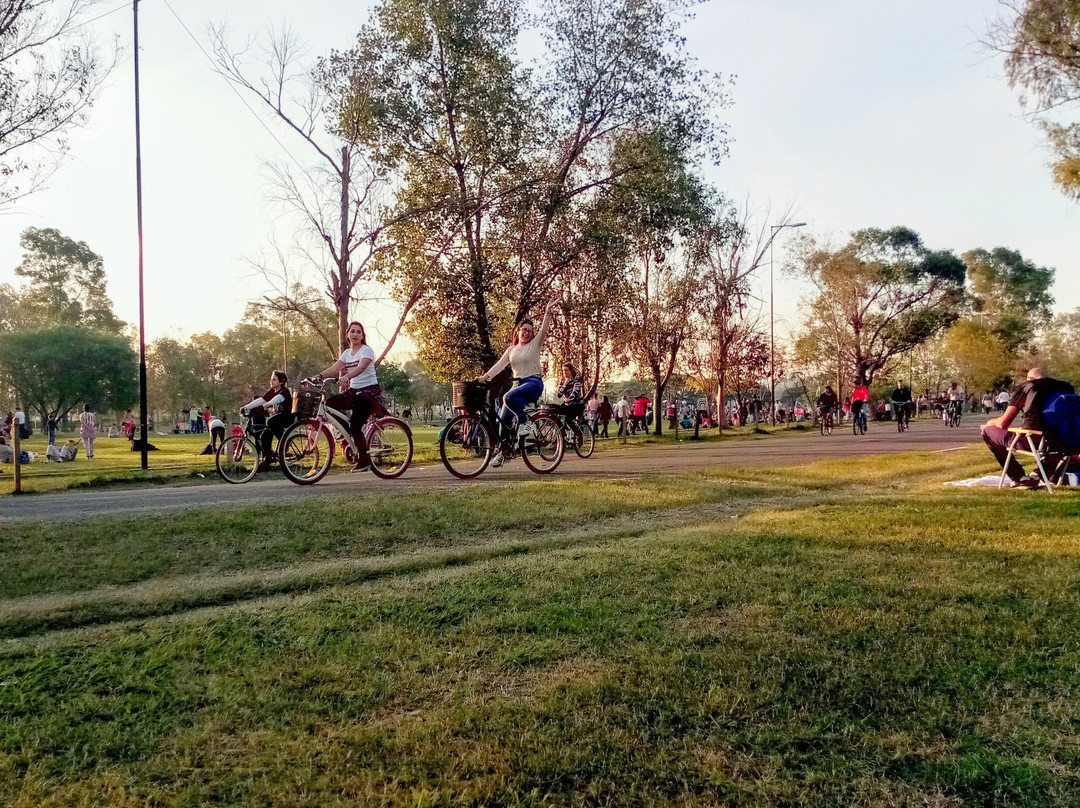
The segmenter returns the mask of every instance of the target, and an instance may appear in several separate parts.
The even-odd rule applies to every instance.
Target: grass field
[[[984,451],[904,455],[769,471],[707,473],[585,486],[571,480],[479,484],[439,495],[330,500],[210,517],[189,513],[149,526],[140,520],[99,520],[67,526],[59,533],[21,522],[6,526],[0,554],[0,802],[6,805],[287,805],[1058,806],[1080,804],[1080,540],[1075,536],[1080,494],[944,488],[942,481],[986,472]]]

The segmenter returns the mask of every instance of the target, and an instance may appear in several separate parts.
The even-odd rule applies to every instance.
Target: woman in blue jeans
[[[519,380],[502,398],[501,405],[497,408],[499,417],[503,424],[513,431],[516,425],[518,435],[527,435],[533,427],[524,410],[526,404],[538,400],[543,394],[542,366],[540,352],[550,326],[552,311],[556,303],[552,301],[545,306],[543,321],[538,332],[531,319],[523,319],[515,329],[513,340],[501,357],[488,371],[477,379],[487,383],[509,365],[515,378]],[[502,457],[500,452],[491,463],[496,467],[502,464]]]

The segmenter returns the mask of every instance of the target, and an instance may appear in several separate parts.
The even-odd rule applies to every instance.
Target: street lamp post
[[[770,227],[770,238],[769,242],[770,256],[770,410],[771,414],[770,422],[774,427],[776,423],[775,390],[775,338],[774,315],[774,295],[773,244],[778,231],[788,226],[792,228],[806,226],[805,222],[798,223],[786,223]]]

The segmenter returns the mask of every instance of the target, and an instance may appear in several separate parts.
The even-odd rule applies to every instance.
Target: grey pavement
[[[539,479],[518,459],[499,469],[487,469],[478,479],[464,482],[453,477],[439,464],[410,468],[401,478],[391,481],[378,479],[369,473],[334,473],[313,486],[296,486],[278,474],[259,476],[243,486],[224,483],[120,488],[0,497],[0,524],[23,519],[56,520],[165,513],[181,509],[209,509],[232,505],[266,504],[312,497],[343,497],[373,493],[390,494],[445,490],[467,485],[485,485]],[[707,468],[745,468],[793,465],[835,457],[858,457],[910,451],[947,452],[979,442],[980,418],[972,417],[956,429],[947,428],[940,420],[916,422],[905,434],[898,434],[892,423],[871,424],[867,435],[854,437],[849,426],[837,428],[832,435],[804,434],[757,436],[720,442],[684,441],[678,444],[622,446],[595,453],[591,459],[582,460],[570,453],[551,477],[599,479],[629,478],[662,473],[685,473]],[[988,474],[995,465],[988,453]]]

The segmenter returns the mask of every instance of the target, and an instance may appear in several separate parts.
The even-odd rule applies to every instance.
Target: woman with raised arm
[[[363,427],[373,413],[382,413],[381,389],[377,380],[374,350],[367,344],[364,326],[355,320],[349,323],[346,335],[349,346],[334,363],[317,376],[321,379],[337,377],[340,392],[326,401],[327,406],[339,410],[351,410],[350,423],[350,433],[360,452],[353,471],[366,471],[371,466],[367,443],[363,433]]]
[[[516,426],[518,435],[529,435],[532,426],[525,412],[526,404],[538,400],[543,394],[544,387],[542,378],[541,349],[550,326],[552,310],[556,304],[554,299],[546,304],[540,329],[536,332],[533,320],[526,318],[519,322],[514,331],[513,339],[499,360],[485,373],[478,377],[478,381],[489,382],[509,365],[517,382],[502,398],[498,413],[500,419],[506,428],[513,430]],[[497,456],[492,465],[500,465],[502,456]]]

